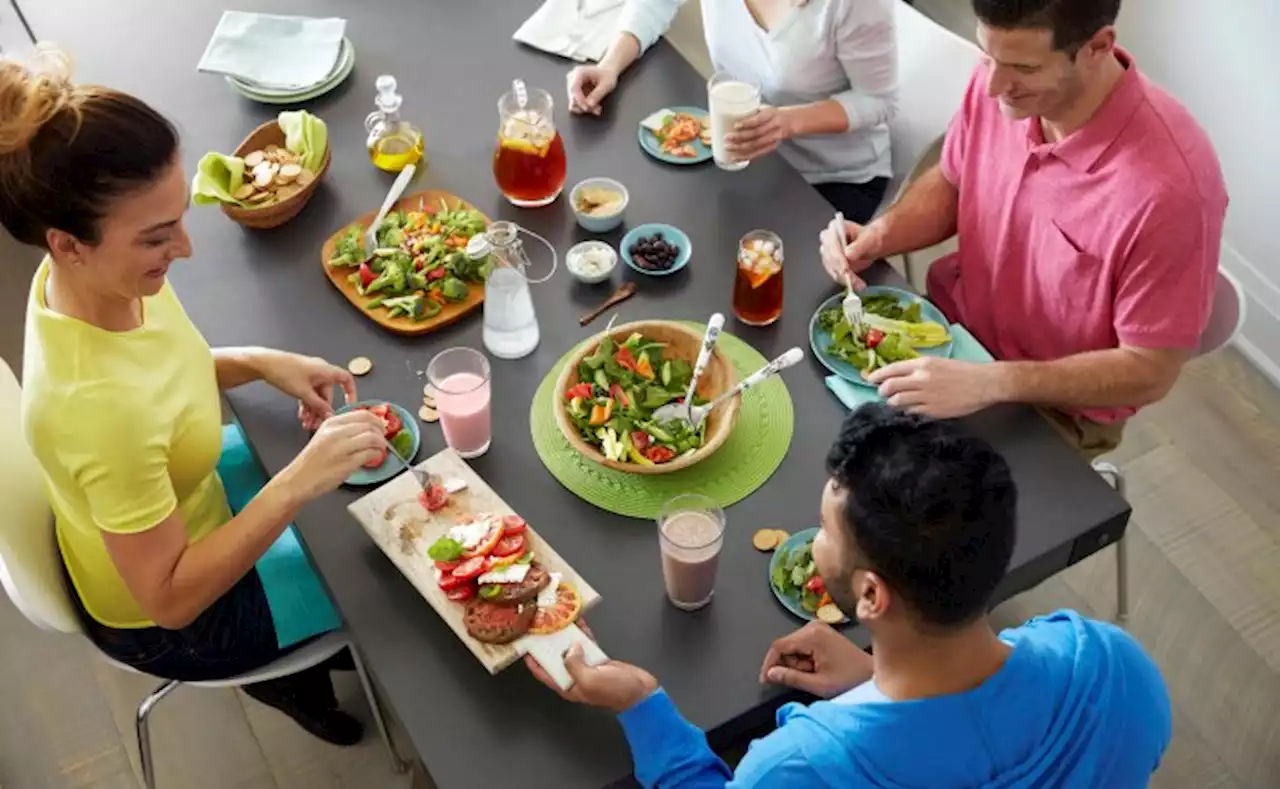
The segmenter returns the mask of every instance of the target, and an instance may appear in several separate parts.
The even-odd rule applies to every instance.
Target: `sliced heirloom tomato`
[[[465,602],[476,596],[477,592],[476,588],[473,584],[468,583],[446,591],[446,596],[450,601],[459,602]]]
[[[438,584],[439,588],[445,591],[450,591],[464,585],[471,585],[471,579],[457,577],[452,574],[452,570],[448,572],[443,572]]]
[[[502,520],[503,531],[505,535],[509,536],[523,533],[527,527],[527,522],[521,516],[512,514],[504,516]]]
[[[477,555],[469,558],[453,570],[451,574],[453,578],[469,581],[484,573],[488,567],[487,556]]]
[[[493,557],[501,557],[516,556],[517,558],[525,552],[527,545],[527,541],[523,535],[517,534],[515,535],[507,535],[502,538],[495,547],[492,552]]]
[[[444,486],[438,483],[432,483],[419,494],[419,501],[428,512],[436,512],[447,506],[449,502],[449,495]]]
[[[503,536],[503,529],[499,524],[491,527],[485,538],[470,551],[465,551],[462,555],[463,559],[482,558],[488,556],[500,542]]]

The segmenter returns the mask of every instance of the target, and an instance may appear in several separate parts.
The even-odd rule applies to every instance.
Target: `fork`
[[[863,310],[861,299],[853,290],[851,277],[846,266],[845,273],[846,294],[842,302],[842,308],[846,319],[857,334],[861,333]],[[841,212],[836,212],[835,218],[843,237],[845,220]]]

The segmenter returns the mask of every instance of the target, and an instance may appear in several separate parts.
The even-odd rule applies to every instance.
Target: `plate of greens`
[[[487,217],[461,198],[438,190],[425,190],[400,199],[377,230],[377,250],[372,258],[365,261],[360,238],[374,217],[373,211],[334,234],[324,245],[321,254],[326,277],[355,306],[380,325],[398,334],[416,335],[427,333],[459,319],[483,304],[484,284],[492,264],[489,256],[474,260],[464,252],[471,237],[484,232],[489,223]]]
[[[818,573],[812,555],[812,544],[818,533],[819,528],[809,528],[794,534],[777,547],[771,558],[769,570],[770,587],[778,601],[793,614],[805,620],[819,619],[830,624],[840,624],[851,621],[834,603],[826,590],[824,581]]]
[[[923,298],[904,290],[885,286],[871,286],[860,292],[864,314],[862,333],[855,332],[845,318],[842,307],[843,293],[834,295],[822,303],[812,317],[810,327],[810,344],[815,355],[832,373],[860,385],[871,387],[864,376],[883,366],[923,355],[946,358],[951,355],[953,344],[947,320],[938,308]]]
[[[337,409],[337,415],[354,410],[366,410],[381,418],[385,426],[385,436],[389,445],[407,463],[411,465],[419,450],[421,441],[420,430],[414,416],[405,409],[395,404],[382,401],[360,401]],[[392,478],[404,470],[404,466],[391,457],[387,450],[377,462],[351,474],[345,481],[347,485],[362,486],[380,483]]]

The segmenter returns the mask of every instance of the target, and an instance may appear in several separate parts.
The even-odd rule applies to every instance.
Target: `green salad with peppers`
[[[812,615],[821,607],[831,602],[822,578],[818,573],[812,554],[812,540],[803,546],[790,551],[780,551],[771,573],[771,583],[782,595],[798,601],[801,607]]]
[[[609,337],[603,338],[594,350],[578,366],[578,382],[562,393],[566,412],[586,442],[596,447],[610,461],[646,465],[662,464],[699,449],[705,443],[707,419],[696,430],[683,420],[660,421],[653,418],[654,411],[671,402],[682,402],[692,377],[692,364],[684,359],[664,357],[665,344],[653,341],[635,332],[626,341],[619,344]],[[705,400],[695,397],[695,405],[702,405]]]
[[[862,297],[863,317],[861,332],[857,331],[848,321],[840,304],[821,311],[818,316],[818,326],[830,335],[831,341],[824,350],[827,354],[850,364],[866,375],[882,366],[919,357],[918,349],[945,344],[951,338],[946,328],[937,323],[923,319],[921,303],[914,301],[903,304],[894,294],[875,294]]]
[[[366,310],[385,310],[390,316],[422,321],[438,315],[446,304],[461,302],[468,298],[471,287],[486,280],[492,265],[489,257],[474,261],[464,251],[471,238],[485,230],[486,220],[477,210],[459,207],[451,210],[442,202],[440,210],[432,214],[425,210],[389,212],[377,231],[377,247],[372,258],[365,261],[362,244],[364,228],[357,224],[347,228],[337,242],[328,265],[355,269],[346,277],[360,296],[367,297]]]

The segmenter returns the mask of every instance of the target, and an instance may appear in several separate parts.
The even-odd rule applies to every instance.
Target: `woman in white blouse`
[[[706,40],[715,69],[759,83],[767,107],[739,123],[726,141],[736,159],[751,160],[777,151],[851,221],[864,224],[876,211],[891,175],[888,122],[897,108],[897,60],[893,0],[701,0]],[[600,114],[603,99],[616,87],[619,75],[665,32],[685,0],[627,0],[617,38],[598,64],[575,68],[569,75],[569,105],[574,113]]]

